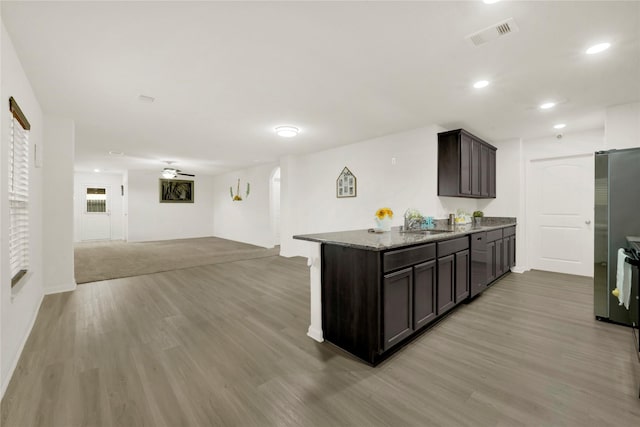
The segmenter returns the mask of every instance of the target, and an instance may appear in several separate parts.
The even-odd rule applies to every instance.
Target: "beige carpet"
[[[77,284],[111,279],[134,276],[212,264],[217,264],[241,260],[275,256],[279,254],[279,247],[269,249],[224,239],[212,237],[135,243],[127,243],[122,241],[79,243],[75,244],[75,276]]]

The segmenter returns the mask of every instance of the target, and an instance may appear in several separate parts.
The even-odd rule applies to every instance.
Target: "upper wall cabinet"
[[[438,196],[445,196],[479,198],[496,198],[496,148],[477,137],[462,129],[438,133]]]

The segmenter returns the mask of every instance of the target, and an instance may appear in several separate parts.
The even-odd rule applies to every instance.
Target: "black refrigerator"
[[[638,306],[637,302],[638,288],[637,282],[632,284],[629,310],[619,304],[618,298],[611,293],[616,287],[618,252],[619,248],[629,248],[627,237],[640,237],[640,148],[603,151],[595,153],[594,262],[594,311],[596,319],[608,321],[631,326],[638,323]],[[637,271],[634,271],[634,280],[636,280]]]

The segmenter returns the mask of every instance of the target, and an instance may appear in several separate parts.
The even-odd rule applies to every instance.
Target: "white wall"
[[[122,174],[116,173],[92,173],[76,172],[74,175],[74,199],[73,203],[74,207],[73,213],[74,223],[74,241],[79,242],[83,240],[82,233],[85,197],[85,186],[108,186],[111,192],[109,200],[110,204],[110,219],[111,223],[110,240],[124,240],[124,204],[120,186],[123,185],[123,178]]]
[[[285,256],[306,255],[309,249],[308,243],[291,239],[292,235],[369,228],[374,226],[374,214],[378,208],[388,206],[394,211],[394,225],[402,225],[403,213],[409,208],[419,209],[423,214],[445,219],[449,213],[461,208],[471,212],[477,208],[478,202],[474,199],[437,197],[437,133],[446,130],[435,125],[423,128],[382,137],[303,156],[290,156],[282,160],[281,217],[281,254]],[[346,165],[357,178],[357,197],[337,199],[336,194],[336,179]]]
[[[270,218],[270,180],[271,174],[279,165],[274,163],[234,172],[214,177],[213,197],[215,209],[213,216],[213,236],[228,239],[265,247],[273,247],[273,236]],[[237,182],[240,178],[240,194],[243,199],[242,201],[232,201],[230,193],[231,186],[235,195],[237,191]],[[245,197],[247,181],[251,184],[250,197]]]
[[[44,182],[43,205],[44,215],[43,256],[45,280],[45,293],[50,293],[73,290],[76,286],[74,274],[73,219],[73,196],[74,180],[73,171],[75,136],[75,126],[73,120],[46,115],[44,119],[44,136],[46,143],[43,160]]]
[[[200,174],[193,178],[185,177],[194,180],[194,203],[159,203],[159,171],[136,171],[130,170],[128,174],[128,241],[132,242],[204,237],[213,235],[215,187],[214,189],[214,177]]]
[[[30,177],[29,221],[30,227],[30,272],[13,290],[10,285],[11,279],[9,269],[8,252],[9,207],[4,201],[8,200],[7,179],[8,175],[6,154],[9,149],[10,112],[8,98],[13,95],[31,124],[30,139],[30,148],[36,145],[43,148],[43,115],[39,104],[19,61],[19,60],[3,23],[0,32],[0,74],[1,78],[0,91],[0,117],[2,134],[0,140],[0,201],[0,224],[1,228],[0,255],[0,348],[0,385],[3,396],[25,342],[32,327],[44,294],[42,251],[43,232],[42,227],[42,186],[43,169],[35,167],[31,158]]]
[[[129,196],[128,175],[128,171],[125,171],[122,176],[122,185],[124,189],[124,195],[122,199],[123,205],[123,224],[122,222],[123,228],[123,240],[128,241],[128,204]]]
[[[607,149],[620,149],[636,147],[640,147],[640,102],[614,106],[607,108],[605,119],[605,141]]]
[[[521,225],[518,230],[517,259],[518,269],[529,270],[528,258],[531,254],[531,242],[530,236],[533,231],[528,226],[528,219],[527,215],[529,210],[526,204],[526,196],[528,188],[537,185],[532,181],[530,167],[531,161],[541,159],[548,159],[586,154],[592,155],[597,151],[606,149],[604,138],[604,129],[594,129],[596,130],[564,134],[561,140],[552,135],[546,137],[521,141],[521,161],[520,200],[521,206],[518,220]],[[515,179],[515,175],[502,177],[506,180]],[[506,182],[501,185],[510,185]]]
[[[516,217],[518,225],[516,229],[516,265],[513,271],[523,271],[525,267],[525,228],[524,224],[526,216],[525,207],[523,152],[523,141],[519,139],[491,142],[497,148],[496,157],[496,199],[479,199],[478,208],[483,211],[486,216]]]

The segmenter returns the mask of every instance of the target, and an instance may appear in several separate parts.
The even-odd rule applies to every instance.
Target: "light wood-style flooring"
[[[306,259],[276,256],[88,284],[73,292],[46,297],[36,323],[2,403],[2,427],[55,426],[353,426],[640,426],[640,401],[637,396],[638,361],[634,359],[630,329],[593,320],[591,280],[585,278],[541,272],[508,275],[472,303],[463,306],[377,368],[370,368],[326,343],[320,344],[306,337],[309,315],[309,286]]]

